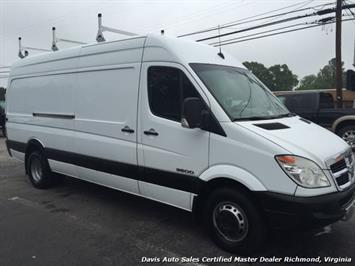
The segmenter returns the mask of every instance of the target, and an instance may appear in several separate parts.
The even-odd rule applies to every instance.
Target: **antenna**
[[[22,46],[22,38],[20,37],[18,38],[19,44],[19,48],[18,55],[20,58],[24,58],[28,56],[29,54],[28,50],[40,51],[44,51],[47,52],[51,50],[41,48],[31,47],[26,46]]]
[[[103,37],[103,32],[107,31],[110,32],[119,34],[129,36],[137,36],[138,34],[130,32],[108,27],[102,25],[102,15],[100,12],[98,15],[98,30],[96,38],[97,43],[98,42],[104,42],[105,40],[104,35]]]
[[[51,47],[52,51],[58,51],[59,49],[57,45],[58,42],[63,42],[79,44],[86,44],[86,43],[78,41],[66,39],[61,38],[57,38],[56,35],[56,28],[54,27],[52,27],[52,45]]]
[[[18,39],[19,44],[19,48],[18,55],[20,58],[24,58],[28,55],[28,51],[24,50],[26,51],[23,50],[22,43],[22,39],[20,36]]]
[[[218,31],[219,45],[219,51],[218,55],[223,59],[225,58],[222,52],[221,47],[221,38],[220,34],[221,36],[220,31],[220,25],[218,25]]]

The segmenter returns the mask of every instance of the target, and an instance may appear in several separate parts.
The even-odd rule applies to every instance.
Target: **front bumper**
[[[268,192],[262,192],[258,193],[259,203],[271,227],[276,228],[294,228],[307,229],[321,227],[335,222],[342,219],[351,217],[354,198],[355,184],[352,184],[347,190],[313,197],[298,197],[276,193]]]

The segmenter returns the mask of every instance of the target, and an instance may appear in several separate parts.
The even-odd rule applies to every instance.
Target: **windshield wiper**
[[[236,121],[248,121],[263,120],[273,119],[276,117],[272,116],[251,116],[253,117],[238,118],[234,119],[233,122]]]
[[[237,118],[233,119],[233,122],[238,121],[247,121],[264,120],[275,119],[285,117],[292,117],[296,115],[297,114],[292,113],[288,113],[286,114],[277,115],[271,116],[254,116],[242,118]]]
[[[290,117],[297,116],[295,115],[297,114],[293,113],[289,112],[291,113],[281,114],[273,117],[275,118]]]

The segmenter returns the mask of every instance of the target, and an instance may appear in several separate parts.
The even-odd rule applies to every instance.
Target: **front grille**
[[[344,157],[340,160],[330,165],[330,169],[335,181],[337,185],[340,189],[344,189],[350,185],[352,180],[353,174],[353,163],[352,153],[350,152],[343,155]]]
[[[347,171],[346,173],[344,173],[337,178],[336,179],[338,186],[341,186],[347,183],[348,181],[349,183],[349,175]]]
[[[346,168],[347,168],[346,162],[345,159],[343,159],[331,165],[330,168],[333,174],[334,173],[338,172],[340,171]]]

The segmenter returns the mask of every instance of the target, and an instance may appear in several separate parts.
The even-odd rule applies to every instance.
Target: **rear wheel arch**
[[[44,147],[43,143],[38,140],[33,138],[34,139],[30,139],[27,143],[25,151],[25,170],[27,175],[28,173],[28,159],[32,152],[37,151],[43,153],[44,151]]]

